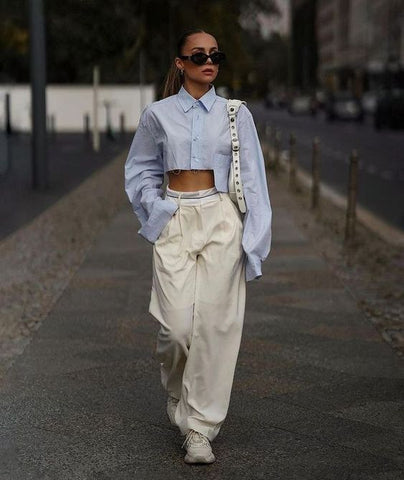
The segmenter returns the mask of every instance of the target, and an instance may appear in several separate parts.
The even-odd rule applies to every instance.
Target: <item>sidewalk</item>
[[[274,180],[270,184],[274,215],[273,248],[259,281],[249,283],[245,325],[228,417],[213,445],[218,461],[210,466],[190,466],[183,463],[182,439],[166,418],[164,393],[160,384],[158,363],[153,353],[158,326],[148,312],[151,282],[151,246],[137,235],[138,225],[129,207],[120,212],[104,232],[31,342],[9,371],[0,391],[1,428],[0,441],[0,480],[47,479],[51,480],[96,479],[232,479],[321,480],[399,480],[404,478],[404,376],[403,363],[358,310],[355,302],[296,224],[289,211],[290,198]]]

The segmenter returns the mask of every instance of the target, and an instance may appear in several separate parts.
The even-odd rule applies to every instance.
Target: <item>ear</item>
[[[175,63],[176,67],[180,70],[184,70],[184,62],[178,57],[175,58]]]

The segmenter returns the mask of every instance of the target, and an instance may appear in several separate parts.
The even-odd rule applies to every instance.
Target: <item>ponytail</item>
[[[163,98],[173,95],[178,93],[183,83],[183,75],[181,75],[179,70],[176,66],[174,60],[171,65],[167,74],[164,86],[163,93]],[[182,54],[182,50],[185,44],[188,37],[194,34],[201,33],[207,33],[203,30],[199,29],[195,29],[186,32],[182,35],[177,44],[177,56],[180,56]]]
[[[176,66],[174,60],[171,65],[167,74],[164,86],[163,93],[163,98],[176,94],[180,89],[182,85],[183,81],[183,75],[180,74],[180,70]]]

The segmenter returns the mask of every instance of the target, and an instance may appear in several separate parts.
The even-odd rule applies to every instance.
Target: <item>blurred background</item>
[[[221,72],[219,82],[241,96],[262,97],[270,93],[269,102],[279,103],[284,95],[290,96],[297,91],[315,94],[318,103],[324,103],[324,94],[346,90],[361,99],[366,93],[364,104],[366,112],[374,112],[376,96],[383,90],[402,87],[404,72],[404,4],[402,0],[207,0],[203,1],[155,0],[124,0],[120,1],[78,0],[51,0],[43,2],[45,21],[46,55],[46,75],[48,84],[92,84],[94,64],[100,66],[102,83],[113,84],[149,83],[155,86],[158,98],[170,61],[175,55],[176,41],[181,33],[190,28],[202,27],[216,35],[221,47],[230,57]],[[27,0],[1,0],[0,29],[0,80],[2,84],[25,84],[30,82],[29,41],[29,9]]]
[[[163,402],[151,356],[157,324],[148,320],[151,245],[135,235],[139,227],[124,191],[124,164],[142,109],[161,96],[166,73],[176,53],[176,41],[186,29],[201,28],[214,35],[227,58],[214,85],[220,96],[248,100],[262,145],[273,213],[273,242],[262,280],[250,284],[246,323],[233,405],[233,417],[217,450],[226,453],[206,478],[403,479],[403,366],[381,342],[378,334],[402,356],[404,349],[404,0],[0,0],[0,401],[1,405],[0,478],[53,478],[145,478],[188,478],[177,460],[180,445],[163,423]]]
[[[177,40],[184,30],[200,27],[215,34],[222,49],[231,56],[221,74],[220,82],[242,92],[254,95],[264,95],[268,82],[282,86],[287,82],[288,56],[289,2],[272,0],[234,1],[125,0],[121,1],[75,0],[53,0],[43,2],[47,55],[47,81],[51,84],[87,84],[92,82],[93,66],[99,64],[103,83],[133,84],[142,82],[155,84],[157,97],[171,60],[175,55]],[[2,0],[0,45],[1,53],[1,64],[0,79],[2,83],[26,83],[30,81],[29,66],[29,19],[28,2],[20,0],[12,1]]]
[[[0,211],[4,236],[15,228],[27,217],[6,213],[28,185],[37,190],[66,192],[116,153],[128,147],[140,114],[145,105],[161,97],[165,76],[175,53],[177,39],[184,30],[202,28],[214,34],[228,59],[215,83],[218,95],[248,99],[262,139],[274,144],[277,135],[280,153],[287,151],[289,134],[293,132],[299,166],[309,172],[313,137],[319,138],[322,146],[322,182],[344,195],[346,190],[349,156],[353,148],[358,152],[362,183],[358,195],[359,203],[396,228],[404,229],[403,183],[404,75],[404,0],[186,0],[129,0],[111,1],[89,0],[0,0],[0,182],[4,204]],[[43,106],[43,126],[35,131],[34,98]],[[41,100],[41,88],[46,91]]]

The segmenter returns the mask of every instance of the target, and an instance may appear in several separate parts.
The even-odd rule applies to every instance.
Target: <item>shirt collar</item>
[[[210,111],[216,99],[216,95],[214,86],[212,84],[208,91],[198,100],[191,96],[186,90],[183,85],[182,85],[177,95],[180,104],[185,112],[189,111],[192,106],[199,101],[204,106],[207,111]]]

